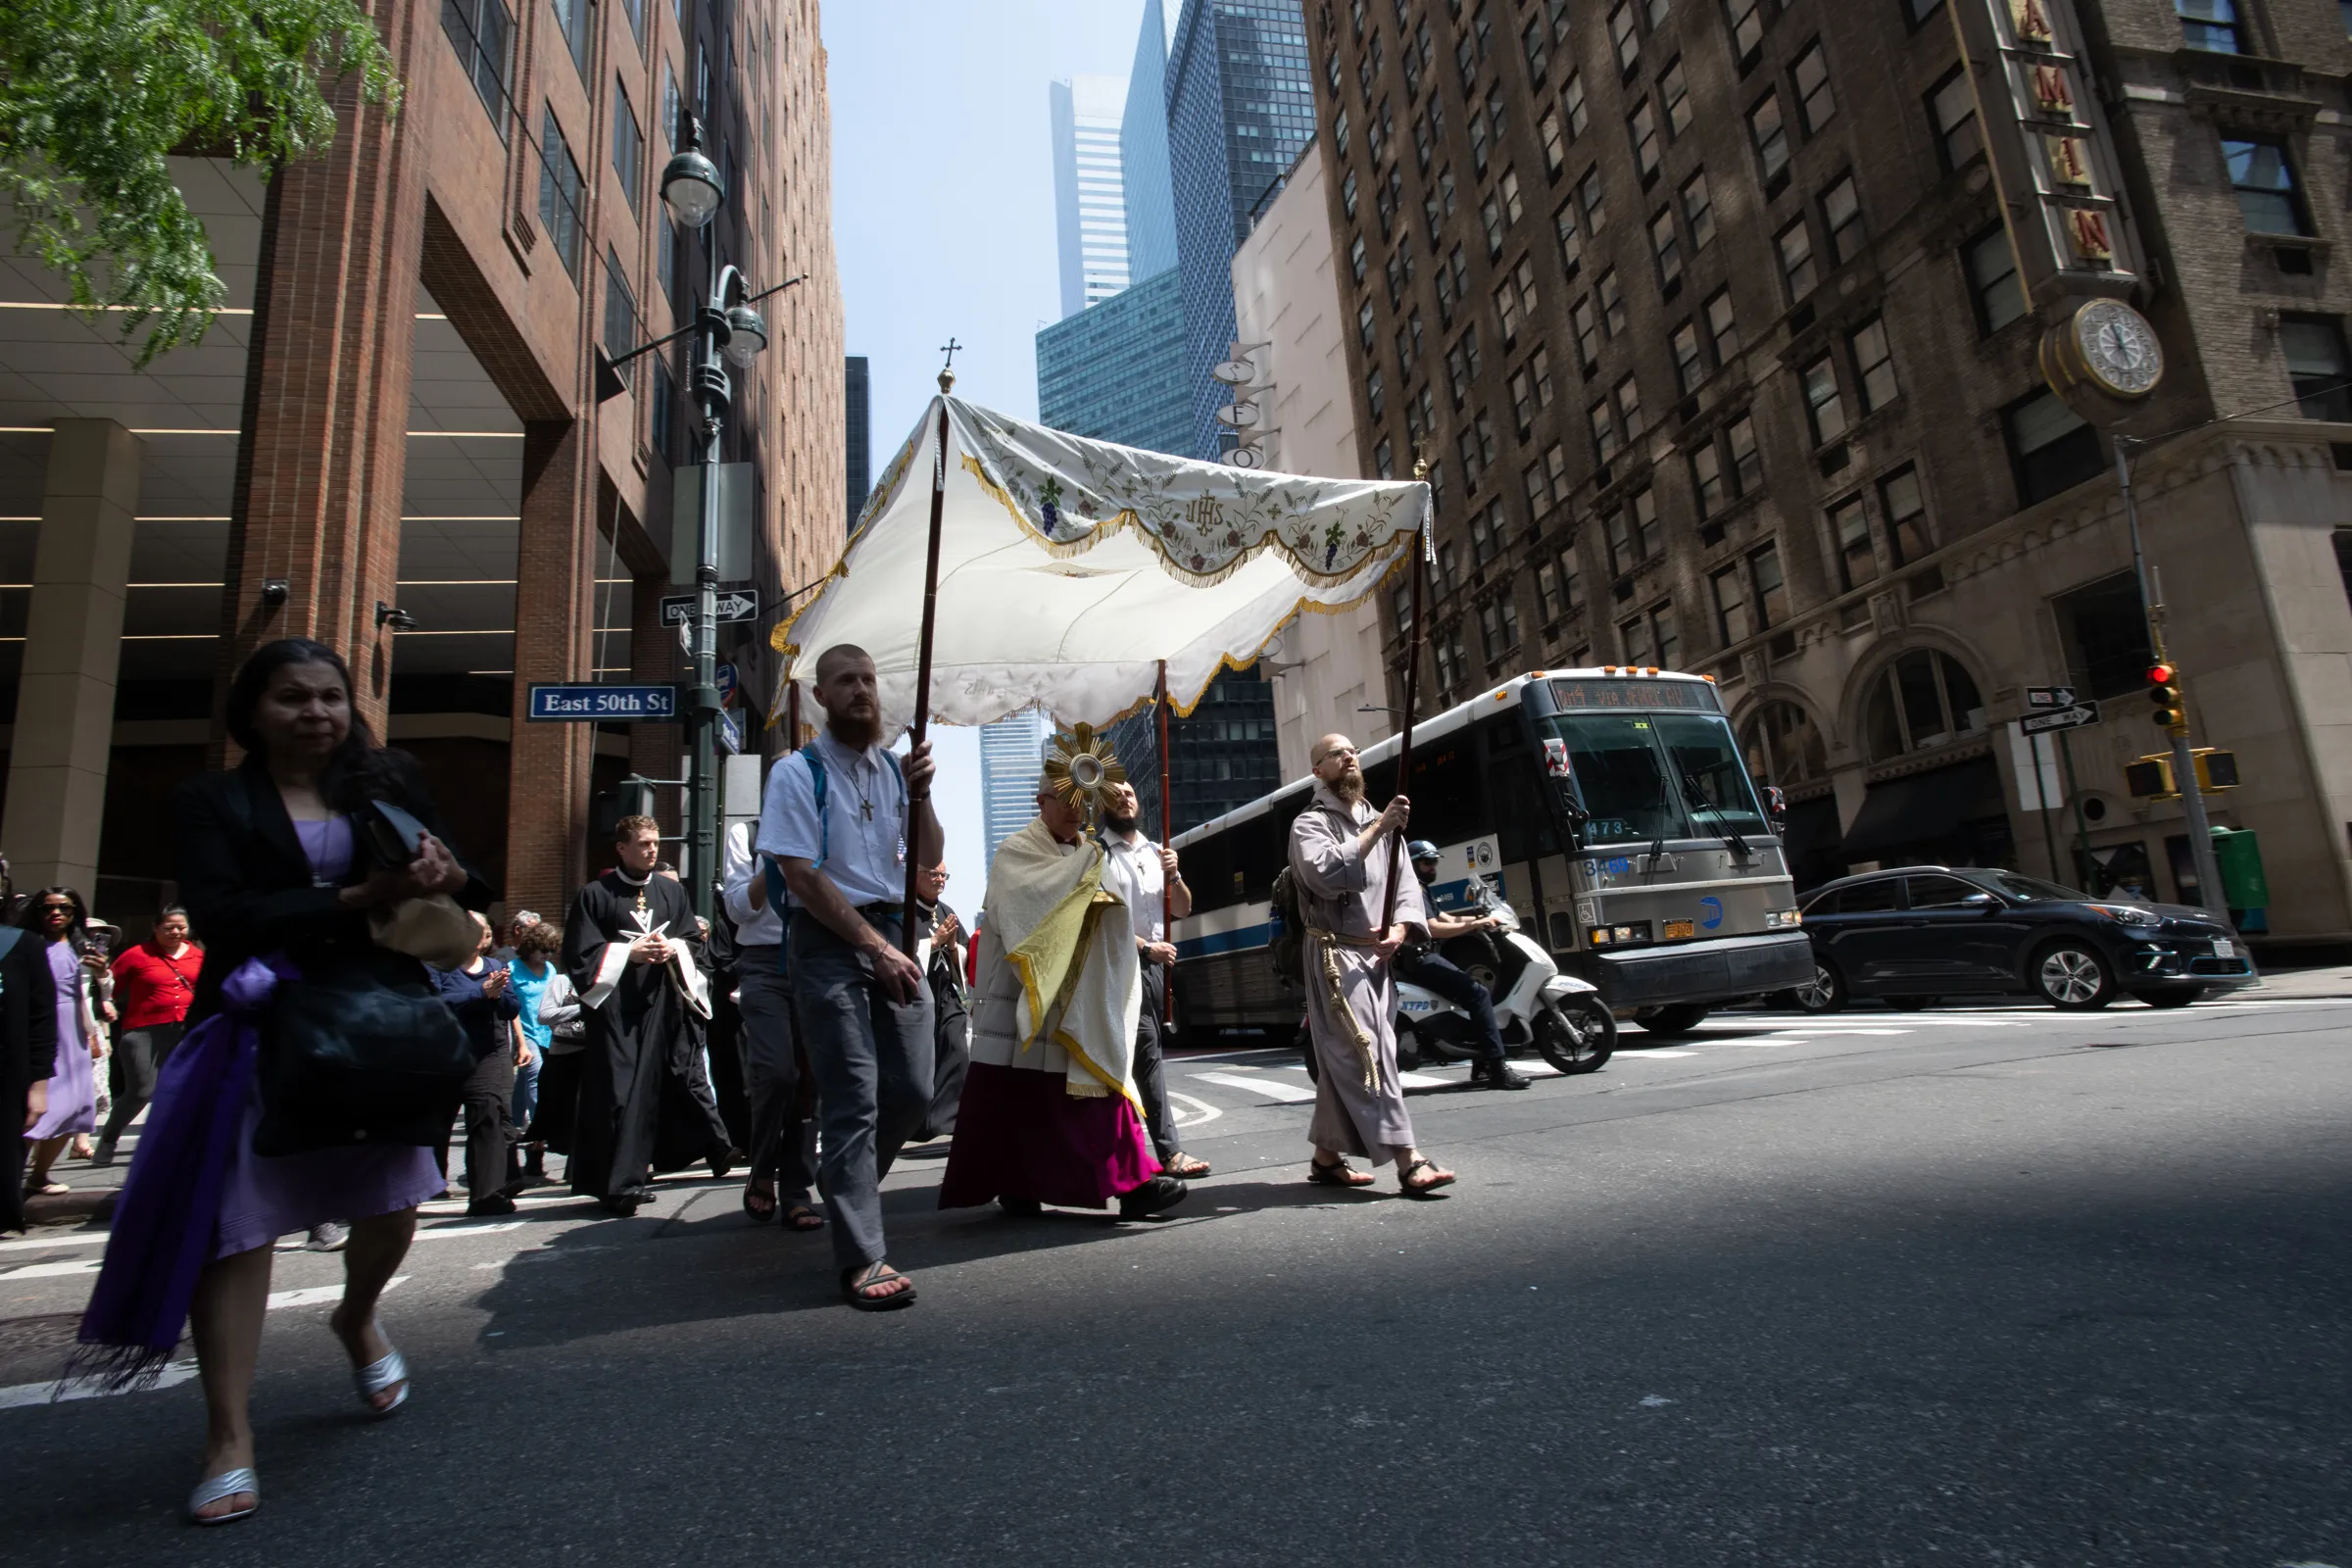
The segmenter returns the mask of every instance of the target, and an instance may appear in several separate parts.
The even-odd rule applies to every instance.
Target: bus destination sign
[[[1555,679],[1549,682],[1554,705],[1561,711],[1603,710],[1687,710],[1713,712],[1721,711],[1712,684],[1695,680],[1669,680],[1636,676],[1622,677],[1603,676],[1570,679]]]

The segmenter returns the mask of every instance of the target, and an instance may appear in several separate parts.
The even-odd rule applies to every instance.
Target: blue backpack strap
[[[782,931],[778,947],[777,974],[788,973],[789,931],[792,915],[792,907],[787,887],[779,864],[770,857],[763,864],[763,878],[770,906],[777,912]],[[829,818],[827,814],[827,772],[812,741],[796,754],[807,762],[810,773],[814,805],[819,823],[819,854],[814,864],[821,866],[829,854]]]

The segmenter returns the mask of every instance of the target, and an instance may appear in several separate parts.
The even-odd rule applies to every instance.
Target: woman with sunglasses
[[[90,1027],[87,1001],[87,914],[79,895],[66,886],[43,888],[26,905],[18,924],[43,942],[46,966],[55,987],[56,1059],[48,1084],[46,1110],[25,1133],[31,1157],[24,1187],[25,1197],[62,1195],[70,1189],[50,1178],[51,1167],[74,1138],[90,1134],[96,1127],[96,1060],[104,1054],[101,1040]]]

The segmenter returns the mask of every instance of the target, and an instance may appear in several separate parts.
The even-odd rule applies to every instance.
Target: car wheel
[[[1708,1015],[1710,1008],[1702,1004],[1678,1004],[1635,1009],[1632,1019],[1647,1033],[1663,1037],[1674,1037],[1689,1034]]]
[[[1539,1051],[1548,1064],[1566,1076],[1594,1072],[1609,1059],[1617,1039],[1616,1021],[1610,1009],[1596,999],[1589,997],[1581,1001],[1571,999],[1539,1012],[1536,1021],[1536,1037]]]
[[[1844,1006],[1848,999],[1845,984],[1836,968],[1826,960],[1817,956],[1814,965],[1814,978],[1810,983],[1780,994],[1778,1000],[1790,1009],[1811,1013],[1835,1012]]]
[[[2117,989],[2114,974],[2106,959],[2093,948],[2077,940],[2063,939],[2038,950],[2028,973],[2036,994],[2060,1010],[2093,1010],[2104,1007],[2113,1000]]]
[[[2205,993],[2203,986],[2132,993],[2137,999],[2154,1008],[2175,1008],[2186,1006],[2199,1000]]]

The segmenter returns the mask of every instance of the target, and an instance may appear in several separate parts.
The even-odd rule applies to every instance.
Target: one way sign
[[[2019,720],[2021,732],[2029,735],[2086,726],[2100,722],[2100,715],[2096,702],[2077,704],[2057,710],[2028,713]]]
[[[750,590],[726,590],[716,595],[716,618],[721,623],[753,620],[759,615],[760,606],[758,595]],[[695,612],[696,595],[665,596],[661,602],[662,619],[663,625],[680,626],[692,622]]]

